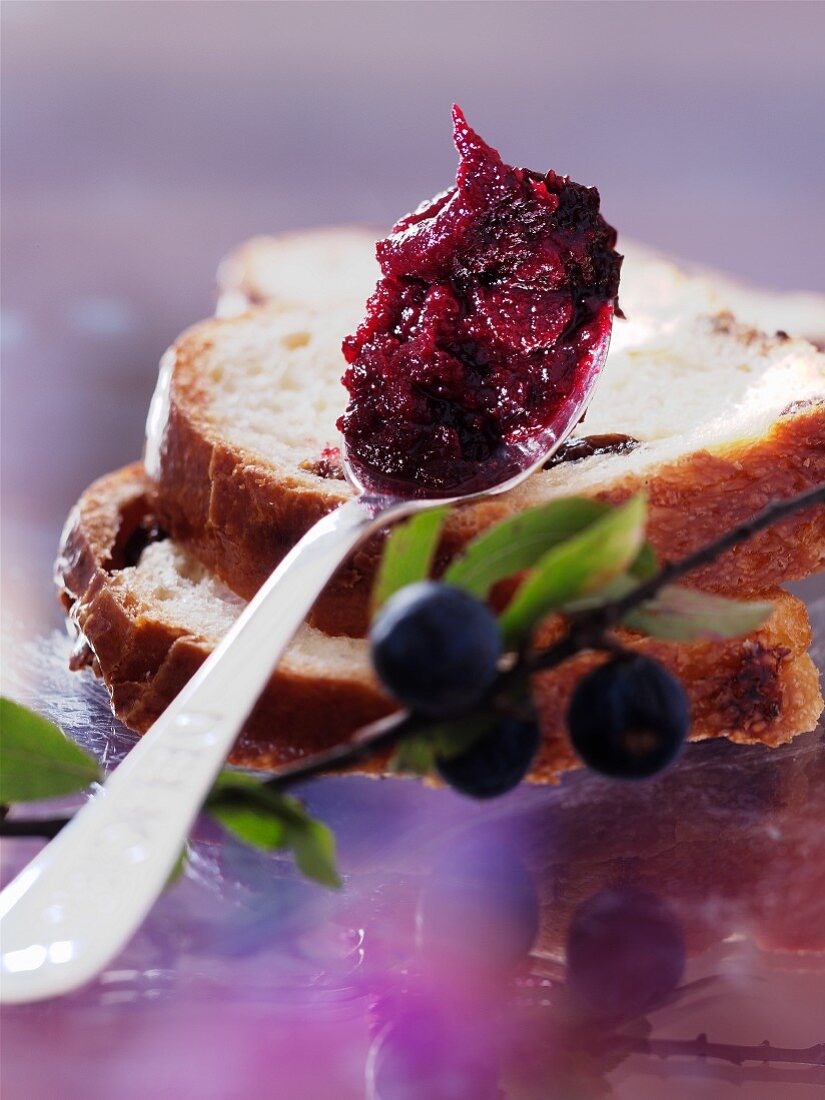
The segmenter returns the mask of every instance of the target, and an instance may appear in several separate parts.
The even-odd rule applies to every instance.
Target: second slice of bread
[[[825,480],[825,358],[808,341],[767,334],[735,320],[729,312],[703,313],[724,300],[709,277],[686,277],[676,265],[637,248],[628,255],[621,296],[632,320],[616,324],[612,349],[592,404],[574,438],[620,433],[639,441],[631,450],[571,460],[541,472],[506,496],[454,512],[439,550],[442,564],[484,527],[506,515],[564,495],[582,494],[617,503],[643,488],[651,501],[649,536],[662,560],[679,557],[752,515],[772,499],[786,497]],[[149,422],[146,461],[156,486],[157,508],[164,526],[235,591],[250,598],[281,558],[319,517],[352,495],[328,452],[340,442],[333,426],[345,403],[340,342],[357,325],[362,305],[358,298],[371,278],[366,232],[351,231],[337,242],[333,270],[353,273],[320,283],[312,304],[298,304],[299,297],[312,298],[310,272],[334,237],[292,236],[280,242],[280,262],[269,257],[266,280],[258,276],[258,297],[271,296],[270,303],[233,317],[208,321],[189,330],[165,356]],[[748,541],[690,578],[692,583],[717,590],[751,594],[821,569],[825,555],[825,508],[798,515]],[[374,539],[338,574],[319,601],[311,620],[329,633],[363,634],[369,593],[381,543]],[[253,265],[236,257],[234,263],[248,274]]]
[[[114,712],[132,729],[143,733],[168,705],[240,615],[245,603],[159,527],[151,502],[150,485],[140,464],[101,478],[85,492],[67,520],[55,573],[64,603],[80,635],[74,665],[91,664],[108,688]],[[692,710],[691,739],[725,736],[741,743],[779,744],[814,726],[822,708],[818,673],[806,651],[811,639],[805,606],[791,595],[776,591],[774,613],[760,629],[743,638],[682,644],[659,642],[621,631],[622,642],[663,662],[684,682]],[[305,625],[293,642],[247,722],[230,758],[235,763],[264,768],[275,767],[349,740],[359,727],[394,710],[372,673],[366,641],[330,636]],[[604,658],[585,652],[556,669],[539,674],[532,685],[543,738],[530,779],[546,783],[577,764],[566,736],[564,718],[570,694],[581,675]],[[547,622],[543,642],[557,635],[559,622]],[[369,770],[380,771],[385,761],[371,761]]]
[[[320,308],[345,304],[358,314],[381,274],[375,256],[375,243],[384,230],[360,226],[334,226],[294,232],[256,236],[234,249],[221,264],[218,273],[218,316],[233,316],[259,304],[308,305]],[[766,290],[747,285],[719,272],[674,259],[638,242],[621,237],[618,248],[625,257],[622,274],[621,299],[624,312],[636,323],[651,316],[677,315],[689,308],[695,313],[733,312],[741,322],[769,333],[779,330],[825,344],[825,296],[811,292]]]

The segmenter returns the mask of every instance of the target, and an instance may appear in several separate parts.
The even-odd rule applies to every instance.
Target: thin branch
[[[604,628],[591,625],[582,620],[571,625],[566,635],[553,644],[526,657],[518,671],[522,673],[530,673],[555,667],[574,656],[582,649],[597,648]]]
[[[825,483],[788,499],[773,502],[756,515],[734,527],[723,535],[678,561],[666,565],[656,574],[622,597],[598,609],[594,614],[600,614],[606,626],[612,625],[620,621],[627,612],[653,596],[663,587],[683,577],[697,568],[711,562],[730,549],[770,526],[793,514],[818,504],[825,504]]]
[[[825,504],[825,483],[790,498],[772,503],[763,510],[711,542],[676,562],[668,563],[655,574],[624,595],[578,616],[572,620],[568,634],[553,645],[532,655],[526,663],[530,672],[554,667],[584,648],[600,648],[605,631],[619,624],[629,611],[651,599],[662,588],[677,581],[697,568],[714,560],[730,549],[764,529],[797,512],[819,504]]]
[[[389,716],[364,728],[353,741],[314,755],[309,760],[297,762],[279,771],[263,785],[272,790],[282,790],[306,781],[320,774],[330,774],[347,767],[360,760],[380,753],[393,747],[402,739],[424,729],[431,723],[427,720],[402,712]],[[52,839],[72,818],[47,818],[15,819],[1,818],[0,823],[0,837],[38,837]],[[231,798],[233,792],[227,791],[224,797]]]
[[[773,503],[758,514],[687,557],[665,566],[655,575],[624,596],[581,616],[572,622],[568,633],[557,642],[524,661],[499,679],[498,687],[510,686],[530,672],[557,666],[585,648],[599,647],[604,631],[619,622],[629,610],[651,598],[660,589],[701,565],[713,560],[722,553],[761,530],[796,512],[825,501],[825,484],[791,498]],[[284,789],[319,775],[347,769],[352,765],[393,747],[406,737],[423,732],[433,725],[431,720],[402,711],[364,728],[353,742],[336,747],[279,771],[265,784],[271,789]]]
[[[431,726],[432,720],[405,712],[397,712],[365,727],[357,734],[354,740],[314,755],[306,761],[300,761],[279,770],[264,784],[271,790],[281,790],[322,774],[330,774],[347,768],[353,764],[392,748],[402,740]]]
[[[770,504],[764,510],[683,559],[665,566],[656,574],[625,595],[579,616],[572,621],[567,634],[557,642],[525,659],[499,678],[498,689],[505,685],[511,687],[531,673],[557,666],[585,648],[602,648],[605,631],[618,624],[630,610],[654,596],[661,588],[677,580],[762,530],[794,513],[825,502],[825,483],[793,497]],[[353,740],[279,770],[265,784],[269,789],[280,790],[288,788],[320,775],[335,773],[392,748],[405,738],[425,731],[433,725],[431,719],[400,711],[363,728]],[[68,821],[62,818],[9,821],[4,817],[0,822],[0,836],[37,836],[52,838]]]
[[[4,816],[0,822],[0,837],[41,837],[47,839],[53,839],[72,818],[67,817],[55,818],[11,819]]]
[[[785,1063],[825,1067],[825,1043],[818,1043],[806,1048],[789,1048],[772,1046],[767,1039],[761,1044],[750,1046],[710,1042],[704,1033],[691,1040],[653,1039],[616,1036],[616,1045],[633,1053],[648,1054],[659,1058],[682,1057],[705,1058],[725,1061],[738,1065],[748,1062],[766,1063]]]

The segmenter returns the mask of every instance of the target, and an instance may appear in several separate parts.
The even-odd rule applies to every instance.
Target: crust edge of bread
[[[154,478],[156,507],[163,523],[194,555],[244,598],[251,598],[278,562],[316,521],[347,498],[343,483],[314,478],[301,481],[240,446],[225,442],[202,413],[201,379],[183,341],[173,374],[167,417]],[[587,494],[617,504],[639,490],[646,491],[650,503],[648,535],[661,561],[679,558],[754,515],[773,499],[781,499],[825,482],[825,400],[788,410],[762,436],[701,450],[596,484]],[[805,577],[825,567],[825,507],[797,513],[735,548],[692,575],[688,583],[708,590],[749,595]],[[362,547],[335,576],[314,609],[312,623],[330,634],[364,635],[370,589],[381,551],[380,537]],[[444,564],[485,527],[526,506],[518,492],[455,511],[448,522],[438,556]]]
[[[144,733],[209,654],[210,644],[187,629],[161,621],[125,600],[112,578],[117,552],[133,529],[153,513],[152,488],[140,463],[100,478],[81,496],[66,524],[54,573],[64,604],[86,648],[80,663],[89,663],[106,684],[114,712],[130,728]],[[780,590],[771,594],[779,608],[764,626],[744,639],[676,645],[625,634],[625,642],[661,660],[685,682],[693,707],[692,740],[721,736],[743,743],[780,744],[814,727],[823,707],[818,672],[806,651],[811,639],[805,605]],[[293,672],[287,665],[275,673],[230,756],[230,762],[260,768],[277,767],[349,739],[358,728],[392,711],[392,705],[366,676],[326,679]],[[542,747],[530,780],[550,783],[577,763],[562,728],[567,701],[578,677],[602,658],[584,652],[560,668],[540,675],[533,686],[543,732]],[[385,761],[375,759],[362,770],[380,773]]]

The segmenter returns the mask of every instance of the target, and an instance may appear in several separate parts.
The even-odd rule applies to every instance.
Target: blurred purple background
[[[473,124],[516,163],[555,168],[600,187],[607,216],[624,232],[770,285],[824,288],[820,243],[825,235],[821,131],[825,94],[821,61],[825,6],[802,3],[659,4],[591,3],[7,3],[3,3],[3,482],[8,562],[47,567],[62,515],[91,478],[139,454],[145,410],[160,353],[183,327],[211,311],[214,268],[227,248],[252,233],[348,220],[386,224],[453,179],[449,104],[459,100]]]

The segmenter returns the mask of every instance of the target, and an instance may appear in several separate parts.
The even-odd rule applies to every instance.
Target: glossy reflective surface
[[[4,1084],[11,1096],[144,1097],[148,1073],[164,1096],[181,1089],[207,1097],[254,1096],[263,1077],[272,1080],[265,1095],[292,1097],[341,1097],[460,1097],[553,1095],[639,1097],[816,1096],[825,1083],[822,1061],[825,939],[825,744],[821,730],[773,752],[721,744],[693,745],[676,769],[645,785],[616,784],[573,773],[557,788],[525,789],[483,806],[409,782],[342,778],[314,783],[303,792],[313,811],[335,827],[347,885],[337,894],[300,880],[286,859],[260,854],[225,838],[207,821],[197,828],[185,877],[169,890],[119,959],[84,991],[49,1003],[3,1010]],[[64,671],[67,642],[55,635],[18,651],[35,678],[11,683],[19,698],[29,696],[112,765],[133,740],[110,719],[97,684]],[[3,842],[4,882],[35,852],[39,841]],[[815,606],[820,661],[825,639],[825,602]],[[776,1048],[768,1065],[760,1043]]]

